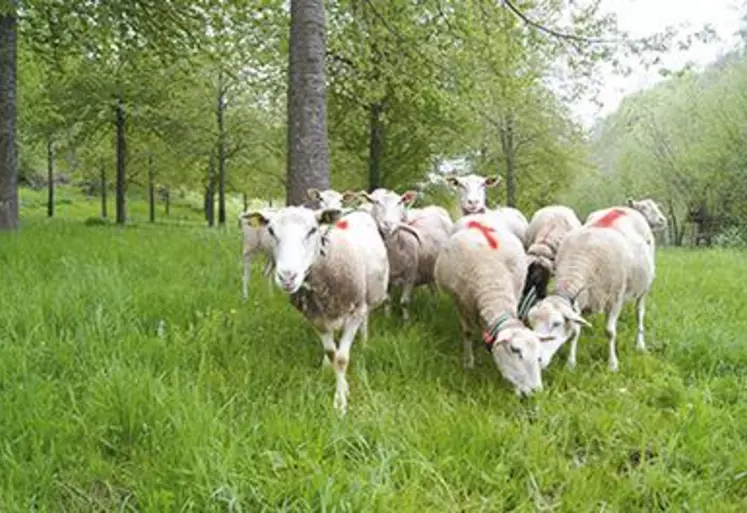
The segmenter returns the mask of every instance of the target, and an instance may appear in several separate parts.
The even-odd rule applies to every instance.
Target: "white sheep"
[[[499,176],[484,177],[473,174],[464,176],[451,176],[447,178],[447,183],[458,190],[460,195],[460,208],[464,216],[479,213],[493,214],[503,222],[521,241],[525,245],[525,236],[528,225],[527,219],[519,210],[512,207],[498,207],[493,210],[489,209],[486,204],[486,188],[496,186],[502,182]],[[455,232],[460,230],[462,226],[458,226],[458,219],[453,230]]]
[[[649,247],[652,254],[655,247],[655,241],[652,230],[644,215],[634,208],[623,206],[614,206],[591,212],[587,217],[583,226],[595,225],[605,227],[610,227],[618,231],[627,237],[637,236],[643,239]]]
[[[636,349],[645,350],[644,331],[645,299],[654,278],[654,265],[644,241],[636,235],[631,237],[603,222],[582,227],[569,233],[561,244],[556,257],[556,280],[553,291],[544,299],[530,309],[527,317],[529,325],[536,331],[542,342],[541,359],[543,368],[547,366],[555,353],[568,339],[572,340],[568,361],[569,367],[575,367],[577,344],[582,325],[591,326],[580,314],[604,313],[606,317],[606,331],[609,343],[609,366],[612,371],[617,371],[619,367],[616,351],[617,321],[624,304],[632,299],[636,301],[638,330],[636,340]]]
[[[539,209],[533,215],[526,232],[527,258],[528,264],[527,277],[523,297],[527,297],[533,288],[537,299],[542,299],[546,296],[548,283],[554,271],[555,256],[562,241],[569,232],[582,226],[581,222],[572,208],[560,205],[551,205]]]
[[[640,212],[647,221],[653,232],[660,232],[666,230],[668,223],[667,217],[665,216],[660,207],[655,201],[649,198],[645,198],[640,200],[636,200],[633,198],[627,198],[627,206]]]
[[[303,207],[287,207],[270,216],[254,211],[247,216],[251,226],[265,227],[274,240],[273,253],[276,264],[275,283],[290,295],[291,302],[312,324],[318,332],[325,351],[325,362],[332,364],[336,375],[335,408],[344,413],[347,407],[348,387],[346,376],[352,343],[359,330],[363,342],[368,338],[368,316],[371,311],[386,300],[389,268],[385,246],[370,215],[362,212],[352,212],[341,218],[342,212],[338,209],[313,210]],[[334,333],[341,329],[342,335],[337,346],[334,340]]]
[[[484,214],[468,215],[463,227],[451,236],[436,261],[435,277],[438,287],[447,291],[453,297],[460,315],[464,354],[464,364],[467,369],[474,366],[472,335],[476,329],[485,330],[484,336],[485,342],[500,372],[514,387],[517,394],[529,394],[542,388],[541,370],[539,359],[540,342],[536,334],[525,326],[517,317],[517,309],[524,283],[526,268],[525,252],[521,242],[507,227],[493,216]]]
[[[343,204],[346,198],[344,194],[332,189],[321,190],[316,188],[309,188],[307,191],[307,195],[310,200],[318,202],[318,209],[338,209],[343,210]]]
[[[390,278],[389,287],[403,287],[400,301],[403,319],[408,321],[411,296],[414,288],[423,285],[432,286],[435,261],[441,248],[447,241],[451,232],[452,220],[444,208],[436,206],[428,206],[412,212],[407,208],[417,197],[417,191],[408,191],[401,195],[387,189],[379,188],[370,193],[363,191],[359,195],[372,205],[371,214],[376,222],[386,246],[390,265]]]
[[[273,238],[268,234],[264,226],[255,227],[246,222],[250,211],[239,214],[239,223],[243,234],[242,257],[243,266],[242,287],[242,296],[244,300],[248,299],[248,289],[251,276],[251,261],[254,254],[264,254],[265,258],[265,264],[263,272],[263,276],[268,277],[274,267],[272,249],[274,242]],[[259,210],[265,216],[273,215],[278,209],[270,207]]]

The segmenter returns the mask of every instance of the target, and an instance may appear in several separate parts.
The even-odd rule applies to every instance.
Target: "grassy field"
[[[240,235],[231,223],[226,233],[194,227],[138,226],[124,229],[27,216],[21,233],[0,235],[0,334],[0,511],[327,511],[565,511],[670,511],[743,512],[747,510],[747,319],[742,277],[747,273],[746,253],[722,251],[659,251],[657,277],[648,310],[648,354],[635,352],[633,308],[628,305],[622,318],[619,343],[620,373],[610,374],[601,319],[580,340],[577,370],[565,370],[565,347],[545,375],[545,391],[528,401],[516,398],[482,348],[474,372],[463,371],[457,317],[449,300],[417,292],[410,326],[379,313],[372,318],[370,343],[354,345],[349,376],[351,391],[348,416],[339,419],[332,410],[333,374],[321,366],[321,343],[279,290],[272,293],[258,275],[262,263],[257,262],[250,302],[240,302]]]

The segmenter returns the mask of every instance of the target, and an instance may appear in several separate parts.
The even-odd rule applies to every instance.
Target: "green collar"
[[[514,317],[510,312],[505,312],[497,318],[483,333],[483,339],[485,346],[488,351],[491,351],[496,339],[498,334],[505,323]]]

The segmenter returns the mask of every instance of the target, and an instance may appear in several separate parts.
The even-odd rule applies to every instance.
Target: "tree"
[[[16,31],[17,21],[16,14],[17,0],[9,0],[8,5],[0,11],[0,121],[2,125],[0,129],[0,230],[12,230],[17,229],[19,220],[18,203],[18,169],[16,131],[16,78],[17,56],[17,36]]]
[[[326,46],[324,0],[291,0],[291,15],[288,96],[288,124],[287,205],[300,205],[306,201],[308,188],[315,187],[321,189],[330,188],[330,160],[327,127],[325,71]]]

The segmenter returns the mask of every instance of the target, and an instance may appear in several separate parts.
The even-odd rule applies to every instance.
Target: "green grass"
[[[635,352],[633,308],[627,307],[620,324],[620,373],[610,374],[601,319],[580,340],[577,370],[565,370],[565,347],[545,374],[546,390],[530,400],[518,400],[482,349],[474,372],[463,371],[457,316],[449,300],[418,291],[409,327],[378,312],[372,319],[370,343],[354,345],[349,376],[351,391],[348,416],[340,419],[331,408],[335,379],[322,365],[321,343],[279,290],[272,293],[260,278],[261,261],[254,266],[253,296],[247,304],[240,301],[240,234],[231,225],[226,233],[193,227],[139,226],[125,229],[61,220],[46,221],[32,215],[17,234],[0,234],[0,485],[0,511],[416,511],[662,511],[745,512],[747,506],[747,325],[742,278],[747,272],[746,254],[733,251],[661,251],[658,256],[658,273],[648,311],[648,354]]]

